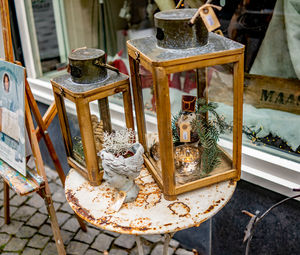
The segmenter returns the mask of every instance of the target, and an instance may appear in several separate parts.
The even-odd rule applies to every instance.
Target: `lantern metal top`
[[[196,13],[197,9],[171,9],[173,10],[169,10],[156,13],[154,16],[156,19],[160,19],[177,20],[185,20],[189,21],[194,15]]]
[[[83,48],[74,51],[70,53],[68,58],[71,60],[86,60],[99,58],[106,55],[104,51],[100,49],[88,48]]]
[[[160,47],[172,49],[184,49],[203,46],[207,44],[208,32],[201,18],[197,17],[193,26],[189,24],[190,19],[192,18],[197,11],[197,9],[177,9],[173,10],[169,10],[160,12],[154,15],[154,20],[156,29],[156,33],[157,45]]]
[[[71,76],[69,73],[56,77],[52,79],[54,83],[58,84],[59,86],[72,92],[73,93],[82,93],[97,89],[101,87],[107,86],[115,83],[124,81],[128,79],[127,75],[121,73],[117,74],[116,72],[109,70],[107,70],[107,77],[105,80],[98,82],[86,84],[79,84],[72,81]]]
[[[152,62],[154,64],[160,65],[164,62],[172,61],[179,59],[186,59],[197,56],[201,55],[205,56],[207,54],[215,53],[215,57],[219,52],[221,56],[227,51],[232,54],[236,54],[240,53],[244,51],[244,45],[214,33],[209,33],[208,39],[208,43],[204,46],[185,49],[171,49],[159,47],[157,44],[157,39],[153,36],[138,39],[128,40],[127,44],[130,50],[137,51]]]
[[[105,56],[105,52],[99,49],[89,48],[79,48],[70,53],[69,57],[69,63],[71,78],[72,81],[80,86],[92,83],[101,82],[107,79],[107,73],[105,61],[106,61]]]

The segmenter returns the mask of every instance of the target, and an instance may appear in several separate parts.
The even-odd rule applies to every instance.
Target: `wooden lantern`
[[[163,191],[165,198],[169,200],[174,200],[177,195],[221,181],[230,179],[239,180],[241,171],[242,118],[243,94],[243,89],[244,73],[243,69],[244,59],[244,46],[231,40],[213,33],[209,33],[207,45],[186,49],[170,49],[157,46],[157,40],[154,36],[138,39],[131,40],[127,42],[131,74],[132,87],[137,121],[138,134],[140,143],[144,146],[145,152],[145,164]],[[209,176],[202,178],[183,184],[176,183],[175,167],[174,162],[174,146],[172,138],[170,97],[169,88],[168,75],[173,73],[187,71],[192,69],[196,69],[197,87],[197,94],[198,98],[203,97],[207,99],[208,95],[207,80],[205,76],[206,67],[225,64],[233,63],[233,148],[232,157],[224,151],[221,156],[221,165],[211,172]],[[160,158],[159,165],[151,155],[147,143],[147,139],[142,89],[139,71],[140,65],[152,73],[153,81],[153,89],[156,102],[156,109]]]
[[[81,62],[77,65],[76,60],[82,60],[82,57],[75,56],[71,54],[72,58],[69,57],[71,68],[71,74],[66,74],[58,77],[51,80],[61,128],[68,160],[68,164],[79,172],[89,180],[90,184],[95,186],[100,184],[102,179],[101,164],[100,159],[97,154],[95,139],[89,103],[93,101],[97,100],[104,131],[111,132],[111,122],[108,101],[108,97],[118,93],[122,93],[125,112],[125,119],[127,128],[134,128],[133,114],[129,80],[127,75],[110,70],[105,70],[102,79],[103,68],[92,77],[98,76],[97,80],[93,80],[92,83],[87,84],[87,80],[92,80],[87,76],[91,76],[92,69],[95,68],[95,72],[98,72],[94,65],[99,63],[103,54],[95,54],[95,51],[88,49],[84,49],[84,55],[86,63]],[[65,99],[67,99],[76,105],[77,119],[79,127],[84,156],[84,162],[80,161],[73,148],[74,142],[71,135],[69,122],[65,105]],[[89,68],[85,65],[92,65],[92,68]],[[81,78],[85,83],[79,83]],[[77,82],[74,82],[73,74],[75,77]],[[86,73],[81,71],[86,69]]]

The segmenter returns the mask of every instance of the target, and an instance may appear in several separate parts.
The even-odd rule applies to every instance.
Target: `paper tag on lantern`
[[[191,129],[192,129],[190,124],[185,122],[180,124],[180,142],[190,142],[191,140]]]
[[[205,7],[200,9],[200,15],[208,31],[210,32],[220,27],[220,24],[218,18],[217,18],[215,13],[212,7],[210,6],[205,6]]]

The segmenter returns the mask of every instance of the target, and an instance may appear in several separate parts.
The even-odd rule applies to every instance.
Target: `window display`
[[[260,1],[256,0],[246,1],[239,0],[233,1],[220,1],[214,0],[209,3],[222,6],[222,10],[215,10],[221,25],[221,29],[225,37],[232,39],[245,45],[245,86],[244,127],[243,144],[248,147],[297,162],[300,162],[299,152],[300,148],[299,134],[296,128],[299,124],[299,107],[298,98],[299,76],[298,51],[299,39],[295,34],[299,27],[299,8],[293,1],[285,0]],[[131,39],[145,33],[155,33],[153,28],[154,24],[153,17],[156,12],[175,7],[180,1],[123,1],[123,0],[111,2],[104,0],[100,5],[98,1],[64,1],[60,9],[52,2],[55,21],[60,15],[63,22],[56,22],[56,27],[61,23],[66,29],[57,29],[58,43],[62,42],[71,49],[86,46],[107,49],[109,61],[119,52],[117,60],[126,63],[128,73],[129,67],[126,55],[126,39]],[[169,74],[170,98],[172,106],[172,114],[176,114],[180,108],[181,100],[175,100],[177,94],[184,94],[183,92],[195,95],[197,73],[196,69]],[[154,128],[156,124],[152,117],[156,109],[154,92],[151,85],[153,81],[147,70],[140,66],[140,72],[143,88],[142,92],[145,105],[145,112],[148,114],[146,124]],[[207,75],[210,89],[221,92],[218,88],[218,83],[222,83],[222,91],[226,91],[226,83],[231,84],[231,67],[207,67]],[[204,1],[185,0],[181,3],[180,8],[198,8]],[[217,110],[219,114],[223,114],[227,107],[221,105],[227,101],[221,95],[218,100],[220,104]],[[109,99],[115,104],[121,104],[123,98],[115,96]],[[290,126],[288,130],[284,127],[282,119]],[[222,138],[231,141],[229,137],[223,134]],[[125,16],[121,13],[122,8],[127,11]],[[229,109],[227,115],[229,116],[233,109]],[[38,1],[34,1],[38,6]]]

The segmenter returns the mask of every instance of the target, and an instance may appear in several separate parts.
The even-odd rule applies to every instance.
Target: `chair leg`
[[[10,199],[9,196],[9,192],[10,188],[8,184],[4,181],[3,180],[4,190],[4,214],[5,224],[9,224],[10,222],[10,216],[9,199]]]
[[[87,228],[86,225],[82,219],[76,214],[75,215],[80,226],[83,232],[87,232]]]
[[[57,250],[59,255],[66,255],[66,250],[65,252],[64,244],[62,239],[61,234],[59,227],[58,221],[57,220],[56,213],[54,208],[52,199],[51,195],[47,194],[45,188],[42,188],[39,193],[44,199],[50,219],[52,229],[56,244]]]

